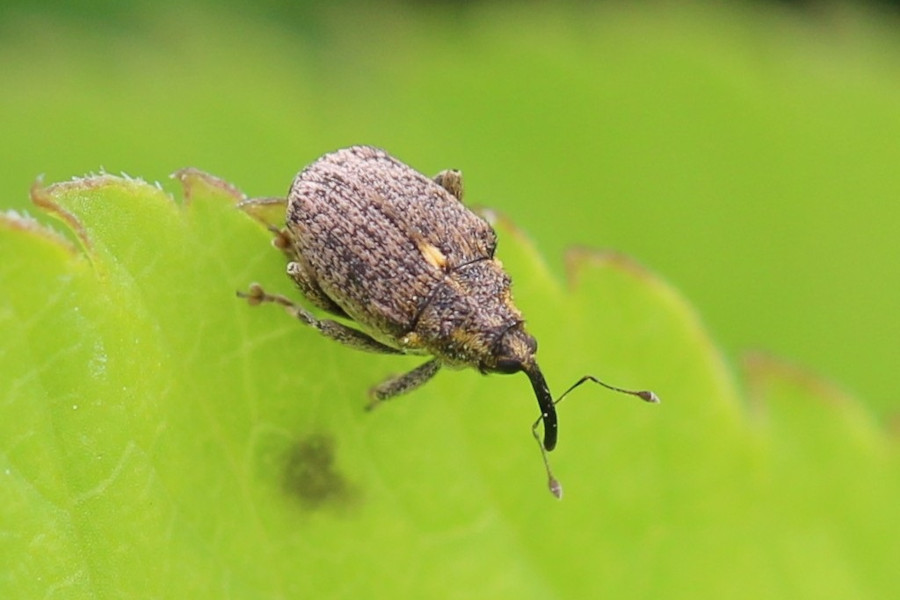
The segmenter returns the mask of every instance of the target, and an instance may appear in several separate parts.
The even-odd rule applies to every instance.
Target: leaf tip
[[[67,184],[57,184],[50,186],[44,185],[43,175],[39,175],[32,184],[30,191],[30,197],[33,204],[46,213],[59,219],[65,223],[79,240],[87,252],[93,248],[89,235],[80,220],[73,214],[62,207],[53,197],[53,190],[58,186]]]
[[[237,208],[271,231],[279,230],[279,225],[284,223],[286,216],[286,206],[287,202],[285,198],[275,197],[261,197],[246,199],[237,203]]]
[[[246,195],[238,187],[222,178],[213,175],[194,167],[188,167],[177,170],[169,176],[181,183],[185,204],[189,203],[203,191],[211,191],[217,193],[214,195],[224,195],[232,200],[235,205],[246,199]]]
[[[740,360],[745,379],[750,407],[764,420],[776,422],[781,421],[784,416],[812,412],[833,423],[866,431],[890,438],[896,438],[890,422],[880,422],[874,418],[868,406],[837,383],[806,367],[760,351],[747,352]]]
[[[648,281],[658,279],[651,271],[631,256],[619,251],[608,249],[595,249],[584,246],[574,246],[567,249],[564,257],[567,283],[572,289],[577,287],[584,269],[591,267],[613,266],[640,279]]]
[[[828,405],[837,406],[855,404],[855,400],[852,395],[839,387],[835,382],[828,380],[806,368],[765,352],[756,350],[745,353],[741,359],[741,366],[747,380],[751,399],[761,407],[766,402],[764,388],[771,380],[782,380],[807,390],[811,395],[820,399]]]

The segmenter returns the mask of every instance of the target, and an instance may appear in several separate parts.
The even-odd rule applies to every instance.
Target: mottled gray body
[[[525,330],[522,315],[511,300],[510,279],[494,256],[496,236],[489,224],[462,205],[462,182],[458,171],[443,171],[431,180],[377,148],[357,146],[326,154],[298,174],[287,197],[287,220],[285,229],[271,228],[276,234],[275,243],[289,257],[287,272],[310,302],[329,313],[352,320],[360,329],[330,319],[320,319],[285,296],[268,294],[257,284],[251,285],[249,293],[238,293],[252,303],[271,302],[285,306],[293,316],[335,341],[370,352],[427,354],[432,358],[412,371],[390,378],[370,390],[372,405],[424,385],[442,366],[478,368],[482,373],[525,373],[530,380],[542,413],[531,429],[543,456],[550,490],[559,498],[562,489],[551,473],[547,455],[558,442],[555,403],[535,359],[537,343]],[[659,401],[652,392],[623,390],[585,375],[556,401],[587,380],[653,402]],[[270,205],[268,199],[247,200],[245,208]],[[543,422],[543,443],[538,436],[537,427]]]
[[[284,296],[268,294],[256,283],[245,296],[251,303],[272,302],[285,306],[295,317],[340,343],[370,352],[426,354],[433,358],[408,373],[390,378],[370,390],[371,405],[419,387],[436,374],[441,366],[478,368],[482,373],[527,373],[538,399],[545,433],[542,449],[551,450],[556,444],[557,421],[551,396],[534,358],[537,342],[525,331],[523,317],[511,300],[510,279],[494,256],[497,237],[489,224],[462,205],[462,182],[458,171],[442,171],[432,180],[375,147],[356,146],[326,154],[297,174],[287,198],[286,228],[276,231],[275,243],[289,257],[287,272],[310,302],[332,314],[352,320],[359,328],[316,316]],[[266,199],[248,203],[266,205]]]
[[[423,353],[438,357],[443,364],[492,370],[493,349],[507,330],[522,323],[522,314],[511,304],[509,277],[494,258],[497,237],[489,224],[466,208],[460,200],[434,180],[423,175],[380,150],[359,145],[327,154],[307,167],[296,177],[288,196],[287,226],[289,240],[299,265],[292,274],[306,295],[326,310],[351,317],[378,340],[401,351]]]

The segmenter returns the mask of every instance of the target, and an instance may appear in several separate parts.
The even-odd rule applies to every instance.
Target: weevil
[[[269,302],[283,305],[291,315],[335,341],[361,350],[389,354],[422,354],[431,358],[408,373],[391,377],[370,389],[370,407],[424,385],[443,367],[456,368],[472,367],[483,373],[523,373],[529,378],[541,412],[531,429],[540,449],[551,492],[559,499],[563,490],[551,471],[547,453],[556,448],[558,432],[556,405],[586,380],[649,402],[659,402],[654,392],[625,390],[605,383],[592,376],[584,376],[554,401],[536,360],[537,342],[526,330],[523,316],[512,300],[510,278],[495,255],[498,239],[490,224],[463,205],[463,183],[459,170],[445,170],[430,179],[382,150],[368,146],[355,146],[328,153],[299,172],[288,192],[285,228],[272,227],[274,244],[288,256],[287,273],[305,297],[315,307],[358,326],[319,317],[284,296],[266,293],[257,283],[238,295],[255,304]],[[543,441],[537,433],[543,423]]]

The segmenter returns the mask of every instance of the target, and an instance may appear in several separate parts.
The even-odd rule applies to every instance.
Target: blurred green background
[[[3,207],[28,207],[27,190],[39,173],[51,182],[102,169],[169,183],[167,174],[189,164],[216,173],[254,195],[283,195],[296,171],[325,151],[355,143],[379,144],[426,173],[453,166],[464,170],[469,201],[504,211],[532,236],[555,271],[562,273],[562,250],[572,244],[620,248],[669,280],[690,298],[733,360],[744,350],[760,348],[810,366],[857,394],[882,418],[897,410],[894,371],[900,352],[900,239],[896,236],[900,187],[900,19],[883,9],[843,4],[798,8],[775,4],[650,3],[637,6],[613,4],[414,3],[242,4],[193,2],[44,4],[12,2],[0,8],[0,185]]]

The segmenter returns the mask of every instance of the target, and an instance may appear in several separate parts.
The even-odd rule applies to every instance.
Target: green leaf
[[[529,597],[889,597],[898,592],[898,447],[852,400],[799,370],[761,356],[748,359],[750,411],[727,364],[692,309],[675,289],[626,257],[575,249],[567,255],[568,283],[558,281],[520,232],[499,218],[500,255],[514,279],[516,297],[540,343],[540,364],[557,394],[586,372],[623,387],[653,388],[664,401],[657,407],[595,387],[582,387],[560,406],[560,446],[550,457],[567,493],[562,503],[551,498],[530,425],[538,412],[526,379],[446,371],[422,389],[366,414],[366,389],[390,373],[412,368],[423,359],[367,355],[333,344],[271,306],[251,307],[234,294],[254,281],[297,298],[268,232],[236,206],[245,197],[232,186],[196,170],[180,171],[184,202],[142,181],[103,175],[32,189],[34,203],[63,221],[79,247],[25,217],[7,213],[0,221],[0,460],[4,479],[0,501],[0,598],[27,598]]]

